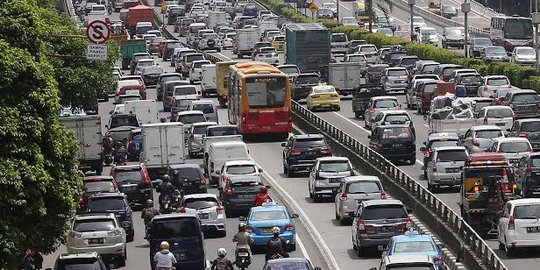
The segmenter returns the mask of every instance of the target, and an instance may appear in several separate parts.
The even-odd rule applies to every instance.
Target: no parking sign
[[[87,28],[86,29],[86,36],[88,37],[89,41],[96,44],[100,44],[104,43],[110,38],[111,34],[110,28],[108,24],[104,21],[100,20],[94,20],[89,23]]]

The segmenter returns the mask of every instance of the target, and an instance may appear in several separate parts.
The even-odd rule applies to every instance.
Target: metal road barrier
[[[349,158],[354,165],[380,177],[393,196],[402,201],[413,210],[414,215],[444,242],[447,248],[453,252],[468,269],[473,270],[485,269],[490,270],[504,270],[508,269],[501,260],[479,235],[456,213],[442,201],[399,168],[384,157],[336,127],[300,105],[299,103],[293,101],[293,121],[299,127],[308,132],[320,132],[333,142],[332,147],[336,152]]]

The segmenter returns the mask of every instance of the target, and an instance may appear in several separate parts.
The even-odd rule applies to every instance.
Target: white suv
[[[516,250],[519,248],[540,247],[540,222],[537,217],[540,217],[540,198],[531,198],[529,199],[520,199],[508,201],[504,207],[502,216],[499,218],[498,225],[498,234],[499,250],[505,250],[508,257],[516,255]]]
[[[113,213],[101,213],[97,214],[93,213],[91,214],[77,215],[74,219],[67,237],[66,245],[68,253],[80,253],[97,251],[102,257],[110,257],[115,263],[115,267],[125,267],[127,255],[126,240],[126,233],[118,220]]]
[[[222,237],[226,237],[226,217],[224,208],[219,201],[217,195],[208,193],[204,193],[202,194],[192,194],[184,196],[181,203],[180,213],[197,213],[202,226],[207,228],[209,232],[214,232]]]

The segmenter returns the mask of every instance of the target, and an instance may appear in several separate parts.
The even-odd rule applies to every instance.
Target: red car
[[[120,192],[126,194],[130,205],[133,208],[143,208],[147,200],[153,198],[152,182],[146,168],[143,163],[135,165],[112,166],[110,174],[115,179],[118,184]]]
[[[83,192],[81,195],[79,202],[79,210],[85,210],[88,202],[89,197],[93,194],[100,193],[112,193],[119,192],[118,185],[113,176],[103,176],[88,176],[83,178]]]

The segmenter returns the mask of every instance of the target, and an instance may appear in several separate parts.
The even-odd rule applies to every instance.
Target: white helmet
[[[219,248],[217,251],[218,258],[219,257],[225,257],[227,253],[226,249],[224,248]]]
[[[275,236],[277,234],[278,236],[280,232],[280,228],[276,226],[272,228],[272,232]]]

